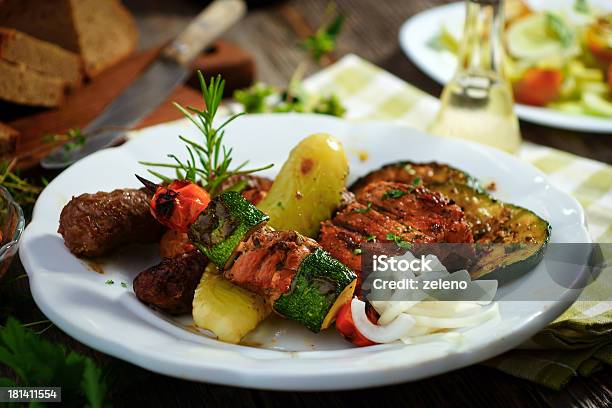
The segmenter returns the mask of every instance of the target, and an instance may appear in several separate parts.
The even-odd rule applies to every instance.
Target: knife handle
[[[203,49],[214,41],[219,36],[243,17],[246,12],[246,4],[244,0],[215,0],[207,7],[167,46],[163,49],[162,54],[167,57],[174,59],[183,66],[188,66],[200,53]]]

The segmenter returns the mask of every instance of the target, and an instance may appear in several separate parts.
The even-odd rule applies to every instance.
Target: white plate
[[[61,329],[83,343],[109,354],[156,372],[187,379],[239,386],[280,390],[324,390],[358,388],[415,380],[479,362],[519,345],[566,309],[578,294],[576,290],[563,290],[555,302],[500,302],[501,318],[466,332],[463,342],[455,346],[442,342],[409,346],[394,344],[354,349],[332,330],[316,335],[293,323],[277,319],[265,322],[248,340],[259,343],[260,347],[226,344],[185,329],[191,318],[175,319],[157,314],[137,301],[131,289],[131,282],[138,272],[157,262],[156,247],[127,248],[120,254],[102,263],[104,274],[97,273],[69,252],[57,232],[60,210],[72,196],[87,192],[107,191],[117,188],[140,186],[133,174],[146,174],[138,160],[161,160],[169,152],[184,151],[176,136],[199,137],[185,120],[141,130],[138,137],[120,147],[104,150],[81,160],[54,179],[39,197],[33,217],[22,238],[20,255],[29,276],[32,293],[38,306]],[[297,142],[312,132],[328,132],[342,141],[349,155],[351,170],[350,181],[383,164],[403,159],[422,161],[436,160],[452,164],[486,181],[496,180],[499,198],[530,208],[552,223],[552,242],[589,242],[582,209],[574,199],[550,185],[541,172],[512,156],[477,144],[429,136],[408,128],[381,122],[351,122],[320,115],[275,114],[271,115],[249,115],[233,122],[227,129],[226,142],[235,149],[235,161],[250,159],[254,166],[274,163],[275,167],[266,174],[273,176]],[[550,287],[550,279],[541,266],[499,291],[503,300],[510,291],[533,293]],[[358,157],[366,151],[369,158],[363,163]],[[115,281],[114,285],[105,285],[107,278]],[[128,282],[128,289],[121,287],[120,282]]]
[[[453,77],[457,63],[456,58],[452,53],[445,51],[436,51],[427,45],[428,41],[436,35],[442,26],[446,26],[456,37],[460,39],[465,13],[465,6],[463,2],[459,2],[433,8],[413,16],[404,23],[400,30],[399,37],[400,46],[418,68],[439,83],[445,84]],[[591,116],[570,114],[547,108],[516,104],[515,109],[518,117],[530,122],[557,128],[579,131],[602,133],[612,133],[612,120]],[[545,2],[541,0],[537,2],[532,2],[538,9],[549,8],[554,4],[558,7],[567,2],[551,1]],[[612,3],[608,0],[604,0],[597,3],[601,9],[612,10]]]

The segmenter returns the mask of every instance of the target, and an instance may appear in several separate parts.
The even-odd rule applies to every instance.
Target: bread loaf
[[[0,157],[5,157],[9,156],[14,155],[16,148],[19,133],[15,130],[8,126],[0,122]]]
[[[65,81],[69,86],[73,87],[79,85],[82,80],[82,75],[80,59],[78,55],[49,42],[43,41],[13,29],[0,28],[0,58],[13,63],[25,65],[28,68],[43,74],[47,74]]]
[[[39,73],[24,66],[15,64],[4,60],[0,60],[0,99],[20,104],[38,106],[54,107],[61,104],[67,86],[66,82],[58,78]]]
[[[79,54],[82,58],[85,71],[89,77],[94,76],[132,52],[137,44],[137,29],[133,18],[118,0],[2,0],[0,4],[0,26],[13,28],[45,41],[52,42],[69,51]]]

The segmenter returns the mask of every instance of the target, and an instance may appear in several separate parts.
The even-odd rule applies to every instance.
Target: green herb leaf
[[[585,14],[589,13],[589,6],[587,0],[575,0],[574,5],[574,10],[581,13]]]
[[[366,208],[357,208],[353,209],[354,214],[355,213],[359,213],[361,214],[366,213],[370,211],[372,207],[372,202],[368,202]]]
[[[345,17],[341,15],[337,15],[330,23],[318,29],[315,34],[307,38],[303,45],[310,55],[313,60],[318,63],[323,56],[335,50],[336,48],[337,38],[340,33],[345,20]]]
[[[263,113],[268,111],[268,106],[266,102],[267,98],[277,93],[276,89],[274,87],[260,83],[258,83],[250,87],[235,91],[233,96],[236,101],[242,105],[245,112],[248,113]]]
[[[105,284],[108,285],[113,285],[114,283],[115,282],[111,279],[109,279],[105,281]]]
[[[392,189],[387,191],[382,195],[382,199],[394,199],[399,198],[407,194],[407,193],[401,190],[397,189]]]
[[[12,170],[16,163],[16,158],[10,161],[4,160],[0,161],[0,185],[6,188],[14,199],[22,208],[27,218],[29,217],[35,202],[43,188],[43,186],[33,183],[26,179],[20,177],[18,172],[13,172]]]
[[[333,94],[325,97],[318,98],[312,110],[315,113],[323,114],[333,116],[339,117],[343,117],[346,112],[346,108],[342,104],[338,96]]]
[[[389,233],[386,235],[386,239],[392,241],[399,247],[403,249],[410,249],[412,248],[412,244],[406,241],[405,241],[399,236],[393,233]]]
[[[357,248],[353,250],[353,252],[355,255],[359,255],[362,254],[362,250],[361,248]]]
[[[573,43],[574,39],[574,32],[561,18],[556,15],[552,13],[546,13],[546,20],[548,29],[557,37],[565,48],[569,47]]]
[[[4,327],[0,329],[0,363],[10,369],[18,379],[19,386],[37,387],[55,385],[62,387],[63,400],[72,402],[75,406],[104,407],[106,398],[107,384],[102,372],[91,359],[74,352],[68,352],[59,345],[51,343],[41,338],[31,330],[24,327],[14,318],[9,317]],[[0,386],[9,386],[14,385],[11,380],[4,378],[0,380]]]
[[[376,239],[375,235],[371,235],[371,234],[367,236],[366,237],[366,241],[369,242],[375,242],[376,240]]]
[[[421,185],[422,184],[422,180],[420,176],[419,178],[418,176],[413,180],[412,185],[416,187],[417,186]]]
[[[90,407],[95,408],[103,408],[107,389],[102,370],[94,364],[92,360],[88,359],[84,359],[83,362],[84,367],[82,376],[81,387]]]
[[[128,286],[126,282],[121,282],[121,287],[125,288],[129,287]]]
[[[442,26],[442,27],[437,34],[429,39],[426,43],[428,47],[436,51],[447,51],[453,54],[458,54],[459,50],[459,41],[450,33],[446,27]]]

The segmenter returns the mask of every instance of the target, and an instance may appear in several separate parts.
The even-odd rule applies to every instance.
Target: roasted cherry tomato
[[[373,345],[376,344],[362,335],[355,325],[352,317],[351,304],[351,300],[341,307],[336,317],[336,329],[349,341],[355,345],[360,347]],[[366,314],[368,318],[372,323],[376,324],[379,316],[373,307],[368,303],[366,303]]]
[[[612,14],[600,18],[587,28],[585,34],[587,47],[596,58],[605,63],[612,63]]]
[[[563,81],[563,76],[562,72],[556,69],[551,69],[533,68],[528,70],[520,80],[514,84],[514,97],[517,102],[529,105],[544,106],[555,100],[559,94]]]
[[[151,201],[151,214],[162,224],[173,230],[181,232],[187,232],[190,225],[195,221],[198,216],[207,206],[210,201],[210,196],[202,187],[192,182],[184,180],[176,180],[168,185],[158,185],[138,176],[137,177],[150,191],[155,192]]]

